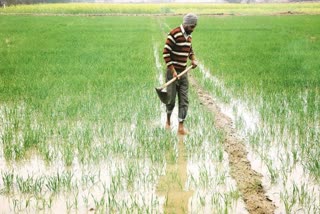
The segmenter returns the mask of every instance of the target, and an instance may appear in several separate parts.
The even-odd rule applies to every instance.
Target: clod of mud
[[[254,171],[251,167],[250,163],[247,158],[247,152],[245,147],[241,141],[237,136],[235,129],[233,127],[231,119],[222,113],[212,97],[199,86],[194,78],[189,74],[189,80],[191,84],[196,90],[198,94],[199,98],[201,104],[207,107],[215,116],[215,124],[218,129],[224,133],[224,150],[228,153],[231,172],[231,175],[237,183],[237,186],[242,196],[247,208],[248,212],[252,214],[265,214],[274,213],[275,209],[275,206],[270,199],[266,197],[265,192],[261,183],[262,175]]]

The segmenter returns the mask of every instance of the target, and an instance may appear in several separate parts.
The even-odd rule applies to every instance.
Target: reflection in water
[[[176,157],[177,158],[171,159],[169,154],[166,158],[167,160],[167,166],[165,175],[161,177],[158,185],[157,190],[159,195],[163,195],[166,197],[166,201],[164,205],[164,213],[187,213],[190,208],[190,198],[192,195],[194,193],[186,188],[187,176],[187,154],[184,143],[184,136],[178,134],[178,143],[174,147],[170,153],[175,153]]]

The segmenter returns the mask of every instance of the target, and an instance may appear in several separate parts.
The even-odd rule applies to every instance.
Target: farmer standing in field
[[[163,52],[163,57],[167,65],[166,82],[175,77],[184,70],[186,69],[187,65],[188,58],[191,60],[192,68],[196,68],[198,63],[196,59],[193,51],[191,42],[192,40],[191,34],[196,27],[198,18],[195,14],[189,13],[183,17],[183,23],[178,27],[171,30],[167,37],[165,45]],[[187,73],[172,84],[167,87],[167,92],[171,98],[169,104],[166,105],[167,119],[166,124],[166,128],[170,129],[171,122],[170,120],[172,112],[175,106],[175,100],[177,94],[178,96],[178,103],[179,107],[178,112],[178,117],[179,123],[178,130],[178,134],[184,135],[188,134],[187,130],[184,127],[184,120],[186,119],[188,108],[188,86],[189,86]]]

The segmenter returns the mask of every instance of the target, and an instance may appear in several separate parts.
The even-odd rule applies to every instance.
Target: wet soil
[[[237,186],[242,196],[245,203],[247,209],[249,213],[256,214],[265,214],[274,213],[275,209],[276,208],[274,204],[266,195],[261,182],[262,175],[258,173],[252,169],[250,163],[247,158],[247,152],[245,146],[239,137],[237,136],[236,131],[233,127],[232,120],[221,112],[220,108],[217,105],[212,97],[199,86],[194,78],[189,74],[189,80],[192,87],[196,90],[201,104],[207,107],[214,115],[215,121],[215,125],[218,129],[224,133],[224,142],[223,142],[225,151],[228,153],[229,159],[229,163],[231,171],[231,175],[237,183]]]
[[[166,159],[167,161],[166,174],[160,178],[160,180],[157,186],[157,193],[162,196],[165,196],[164,213],[170,213],[181,214],[188,213],[188,208],[189,200],[193,194],[193,191],[189,191],[184,188],[185,184],[187,180],[187,155],[185,147],[183,140],[183,136],[178,136],[179,141],[178,144],[178,156],[177,160],[171,160],[170,155],[169,155],[172,151],[168,152]]]
[[[250,214],[269,214],[274,213],[276,207],[274,204],[266,195],[261,182],[262,175],[253,170],[250,163],[247,158],[247,152],[245,146],[241,140],[237,135],[230,118],[223,114],[211,96],[200,87],[194,78],[189,73],[189,79],[190,83],[197,93],[199,98],[200,104],[204,105],[208,110],[214,114],[215,121],[215,125],[224,135],[224,150],[228,153],[230,170],[231,175],[235,181],[245,203],[246,208]],[[187,180],[187,156],[183,140],[183,136],[178,136],[179,140],[178,147],[178,157],[176,161],[171,160],[170,155],[174,151],[168,151],[166,159],[167,161],[166,174],[160,178],[159,184],[157,186],[157,193],[160,195],[165,196],[166,200],[164,206],[164,213],[188,213],[188,203],[193,193],[192,191],[187,191],[183,188]]]

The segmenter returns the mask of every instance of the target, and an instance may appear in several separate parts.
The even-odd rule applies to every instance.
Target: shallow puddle
[[[159,195],[165,196],[164,213],[187,213],[189,209],[189,202],[192,195],[193,191],[186,189],[187,173],[187,155],[186,150],[184,144],[184,136],[178,136],[178,142],[176,150],[177,150],[177,161],[170,161],[170,157],[166,157],[167,161],[165,175],[161,177],[157,186],[157,191]]]

